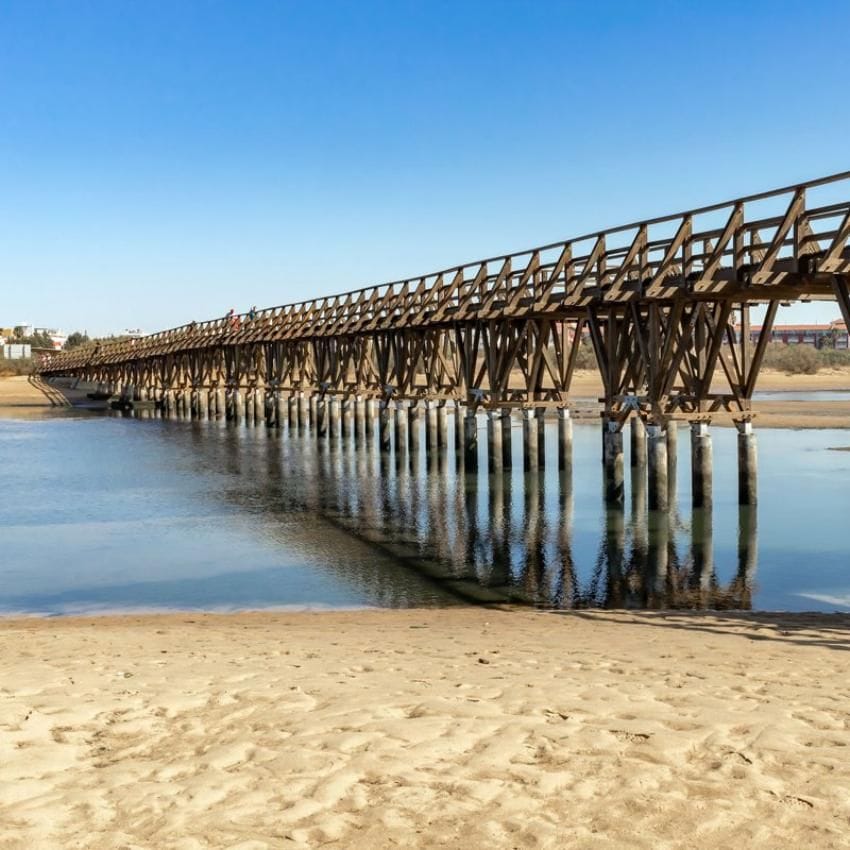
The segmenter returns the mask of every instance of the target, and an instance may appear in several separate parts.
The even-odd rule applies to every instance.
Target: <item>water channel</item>
[[[711,517],[690,508],[689,442],[683,429],[680,441],[674,510],[660,515],[646,511],[646,493],[628,481],[624,508],[604,505],[599,424],[575,422],[572,471],[523,472],[519,437],[513,441],[514,467],[491,477],[482,444],[479,474],[457,472],[451,430],[447,447],[438,457],[379,454],[376,437],[359,442],[221,422],[91,414],[33,420],[0,420],[0,468],[5,472],[0,509],[0,613],[61,614],[136,610],[435,606],[487,602],[510,602],[548,607],[695,608],[850,611],[850,562],[847,543],[849,459],[850,431],[764,429],[759,432],[760,500],[757,510],[738,508],[734,429],[714,428],[714,505]],[[555,457],[555,421],[547,425],[546,452]]]

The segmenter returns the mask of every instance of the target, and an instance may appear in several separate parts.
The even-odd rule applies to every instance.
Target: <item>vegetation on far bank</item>
[[[763,363],[763,367],[792,374],[816,374],[820,369],[841,368],[850,368],[850,351],[829,348],[817,349],[809,345],[789,345],[778,341],[767,345]],[[584,341],[580,346],[576,362],[577,369],[596,369],[596,361],[592,346]]]
[[[789,345],[782,343],[768,343],[763,363],[764,368],[771,368],[791,374],[814,374],[824,368],[850,368],[850,351],[827,348],[817,349],[809,345]]]
[[[29,374],[33,371],[34,364],[33,360],[28,358],[13,360],[0,357],[0,377],[10,377]]]
[[[841,368],[850,369],[850,350],[818,349],[808,345],[789,345],[782,343],[770,343],[767,347],[762,367],[793,374],[816,374],[820,369]],[[0,356],[0,377],[4,377],[29,374],[33,370],[34,359],[7,360]],[[588,343],[582,343],[579,349],[576,365],[578,369],[596,370],[597,366],[592,346]],[[90,340],[79,333],[68,348],[73,348]],[[104,338],[104,341],[117,341],[119,338]]]

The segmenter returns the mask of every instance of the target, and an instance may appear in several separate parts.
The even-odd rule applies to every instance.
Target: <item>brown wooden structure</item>
[[[604,386],[605,455],[615,501],[622,484],[622,427],[630,418],[648,431],[650,471],[664,461],[659,442],[671,421],[687,420],[697,428],[697,443],[710,419],[732,418],[746,442],[750,434],[751,400],[777,309],[783,301],[835,299],[850,326],[850,171],[836,175],[682,213],[638,222],[521,252],[495,257],[408,279],[242,315],[189,324],[136,339],[92,345],[46,358],[39,367],[43,376],[74,376],[196,415],[265,415],[270,423],[281,420],[288,400],[311,395],[321,418],[326,400],[380,399],[386,427],[390,402],[429,402],[441,409],[449,400],[470,419],[480,407],[491,411],[569,409],[570,387],[582,336],[589,333]],[[457,432],[465,439],[469,463],[475,463],[475,426]],[[750,315],[752,305],[767,306],[754,343]],[[650,487],[650,504],[663,508],[662,490]]]

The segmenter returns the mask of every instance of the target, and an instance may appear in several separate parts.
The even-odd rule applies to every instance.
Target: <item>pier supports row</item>
[[[121,387],[123,397],[145,401],[158,399],[165,414],[204,419],[223,416],[232,421],[261,422],[303,433],[309,425],[318,438],[347,436],[350,430],[358,439],[371,439],[377,421],[379,451],[419,453],[423,436],[429,458],[435,458],[449,447],[449,409],[453,412],[456,456],[466,469],[478,469],[478,422],[473,407],[454,402],[450,408],[446,400],[426,400],[423,408],[418,401],[392,400],[391,393],[380,399],[340,396],[274,388],[250,387],[243,393],[238,386],[186,387],[160,391],[128,384]],[[638,481],[651,510],[669,510],[677,473],[678,429],[675,419],[663,424],[634,415],[628,421],[630,444],[630,468],[634,487]],[[692,507],[711,510],[713,500],[713,449],[708,417],[690,422]],[[606,503],[617,504],[624,502],[625,473],[622,423],[604,417],[602,454]],[[511,468],[513,457],[513,416],[510,408],[492,408],[486,411],[486,466],[490,473]],[[750,421],[737,422],[738,496],[741,506],[757,505],[757,441]],[[546,467],[544,408],[527,407],[521,411],[523,467],[528,471]],[[557,464],[560,471],[572,466],[573,424],[568,407],[557,408]]]
[[[634,481],[645,474],[648,505],[650,510],[667,511],[671,506],[677,473],[678,443],[678,426],[674,420],[664,425],[651,422],[645,424],[638,416],[631,419],[631,473]],[[708,421],[701,419],[690,424],[692,502],[693,508],[710,510],[713,503],[713,447]],[[757,501],[757,461],[756,440],[750,421],[735,423],[738,430],[738,492],[740,505],[755,505]],[[615,503],[622,500],[622,439],[613,435],[609,422],[603,430],[603,459],[605,467],[606,500]]]

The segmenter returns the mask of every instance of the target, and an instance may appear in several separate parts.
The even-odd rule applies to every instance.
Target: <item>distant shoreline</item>
[[[754,404],[756,428],[787,428],[850,429],[850,369],[831,369],[821,371],[813,375],[792,375],[765,369],[759,377],[757,392],[787,393],[812,392],[848,392],[847,400],[825,401],[807,401],[776,399],[756,400]],[[32,418],[57,412],[45,395],[29,384],[26,376],[0,377],[0,418]],[[580,370],[574,377],[571,395],[574,401],[573,416],[578,421],[596,421],[599,415],[595,400],[603,393],[598,373],[592,370]],[[76,407],[86,400],[85,389],[71,391],[66,388],[58,388]],[[717,420],[714,424],[719,427],[728,426],[728,422]]]

